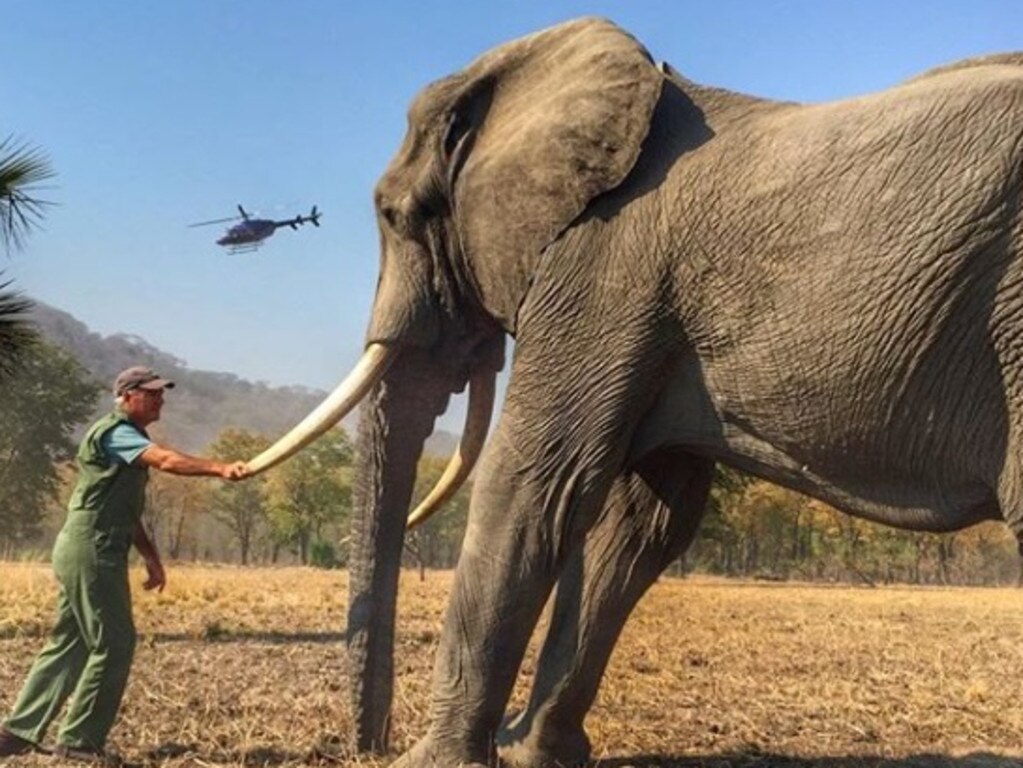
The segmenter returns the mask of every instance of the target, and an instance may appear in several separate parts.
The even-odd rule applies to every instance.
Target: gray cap
[[[115,396],[120,396],[129,391],[136,389],[157,390],[175,387],[174,383],[161,377],[151,369],[143,366],[134,366],[119,373],[114,381],[113,390]]]

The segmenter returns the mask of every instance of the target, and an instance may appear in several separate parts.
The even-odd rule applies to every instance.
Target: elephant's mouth
[[[465,427],[458,447],[437,484],[409,516],[406,527],[411,529],[424,522],[457,492],[472,471],[481,452],[489,428],[495,395],[496,372],[490,368],[472,374],[469,385],[469,400]]]
[[[289,432],[247,464],[250,474],[258,474],[288,459],[334,426],[357,406],[362,399],[382,380],[399,353],[397,347],[372,342],[352,371],[326,399]],[[496,371],[487,365],[470,376],[469,401],[465,427],[459,446],[437,485],[409,517],[408,526],[412,527],[426,520],[459,489],[472,470],[481,452],[489,427],[494,399]]]

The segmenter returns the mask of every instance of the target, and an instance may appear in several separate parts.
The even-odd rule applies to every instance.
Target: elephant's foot
[[[479,755],[466,755],[463,750],[445,748],[443,744],[439,744],[429,735],[420,740],[408,751],[391,764],[390,768],[494,768],[497,764],[496,755],[489,760],[485,756],[481,759]]]
[[[552,727],[548,720],[542,725],[526,711],[505,723],[498,735],[498,743],[502,762],[517,768],[570,768],[588,763],[591,753],[591,743],[582,727]]]

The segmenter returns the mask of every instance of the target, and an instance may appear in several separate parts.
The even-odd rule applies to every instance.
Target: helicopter
[[[308,216],[298,215],[293,218],[277,221],[270,219],[252,218],[242,205],[237,205],[240,215],[192,224],[188,227],[198,227],[242,219],[241,223],[231,226],[215,243],[226,248],[231,253],[245,253],[258,250],[264,241],[272,235],[279,227],[288,226],[296,230],[300,225],[311,223],[318,228],[321,214],[314,204]]]

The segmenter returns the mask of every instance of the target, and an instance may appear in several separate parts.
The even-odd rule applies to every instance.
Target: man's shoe
[[[57,745],[53,752],[54,756],[63,759],[96,765],[117,767],[122,765],[121,757],[103,750],[83,746],[77,747],[65,745]]]
[[[0,756],[13,756],[26,754],[37,751],[38,747],[35,743],[20,737],[4,729],[0,729]]]

